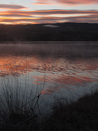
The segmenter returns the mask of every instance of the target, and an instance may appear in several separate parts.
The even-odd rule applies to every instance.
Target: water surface
[[[54,100],[54,98],[66,98],[69,100],[76,100],[80,97],[87,93],[92,93],[90,92],[97,90],[98,80],[98,49],[97,43],[93,42],[89,44],[84,42],[76,42],[76,44],[67,43],[67,44],[62,43],[60,44],[29,44],[6,44],[0,45],[0,90],[6,85],[10,84],[15,86],[17,83],[21,84],[22,88],[30,88],[38,90],[41,94],[45,102],[52,103]]]

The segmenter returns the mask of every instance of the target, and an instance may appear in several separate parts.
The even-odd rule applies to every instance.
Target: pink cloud
[[[9,10],[11,11],[1,11],[0,13],[0,17],[3,17],[0,20],[0,22],[14,22],[12,23],[17,22],[26,22],[33,23],[31,22],[38,23],[49,23],[64,22],[81,22],[94,23],[98,23],[98,11],[94,10],[93,11],[91,10],[85,11],[87,10],[81,10],[83,11],[79,10],[41,10],[29,11],[25,11],[17,10],[13,11]],[[14,17],[18,17],[18,19],[12,18]],[[67,16],[70,14],[72,16]],[[55,15],[54,17],[50,15]],[[62,15],[62,17],[60,16],[59,18],[59,15]],[[74,15],[79,15],[77,16]],[[34,17],[35,16],[37,17]],[[7,18],[4,18],[5,17]]]
[[[81,4],[94,4],[98,3],[98,0],[55,0],[59,3],[72,5],[76,4],[74,5]]]
[[[21,11],[18,10],[14,11],[4,11],[0,12],[0,15],[5,15],[9,14],[7,15],[11,14],[15,15],[13,14],[17,15],[15,14],[21,15],[25,15],[29,16],[36,15],[60,15],[73,14],[84,14],[93,15],[98,14],[98,11],[96,10],[92,11],[92,10],[85,11],[87,10],[42,10],[28,11]]]
[[[82,22],[93,23],[98,23],[98,15],[96,16],[91,16],[93,15],[86,17],[87,16],[83,16],[71,17],[47,17],[33,18],[29,19],[31,18],[28,18],[24,19],[26,18],[21,19],[23,18],[13,19],[15,18],[11,19],[10,18],[8,19],[1,19],[0,22],[14,22],[12,23],[17,22],[21,22],[19,23],[23,22],[27,22],[32,23],[32,22],[36,23],[40,23],[38,24],[43,23],[50,23],[63,22],[61,21],[66,22],[66,21],[69,22],[77,22],[84,23]]]
[[[4,4],[0,4],[0,9],[22,9],[26,8],[26,7],[19,5],[14,5]]]
[[[35,4],[44,4],[42,5],[49,4],[54,4],[52,3],[57,4],[70,5],[76,5],[83,4],[81,5],[88,4],[86,5],[91,4],[98,4],[98,0],[51,0],[53,1],[47,0],[36,0],[36,3],[32,3]]]

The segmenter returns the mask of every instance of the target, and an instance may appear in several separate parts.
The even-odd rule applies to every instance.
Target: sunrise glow
[[[17,5],[15,2],[11,3],[10,0],[6,0],[6,3],[5,1],[1,1],[0,4],[0,24],[34,24],[47,23],[64,22],[77,22],[84,23],[82,22],[91,23],[98,23],[98,9],[97,11],[98,5],[98,0],[81,0],[83,1],[77,0],[65,0],[67,1],[61,0],[31,0],[25,1],[27,0],[21,1],[17,0]]]

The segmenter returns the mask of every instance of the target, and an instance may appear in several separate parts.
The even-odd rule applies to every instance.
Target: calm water
[[[70,41],[70,45],[66,44],[67,45],[61,44],[46,44],[48,45],[42,44],[14,44],[16,45],[8,44],[1,44],[0,47],[0,90],[4,87],[8,88],[10,86],[14,86],[14,88],[18,88],[16,86],[17,84],[22,85],[19,87],[26,88],[31,89],[31,87],[35,91],[40,90],[37,92],[40,92],[44,101],[49,103],[53,102],[55,97],[58,98],[66,98],[69,100],[76,100],[80,97],[87,93],[90,93],[98,88],[97,86],[98,84],[98,48],[97,43],[91,42],[88,46],[88,43],[82,42],[78,42],[74,42],[74,46]]]

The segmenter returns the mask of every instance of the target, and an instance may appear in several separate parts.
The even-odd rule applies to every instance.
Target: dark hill
[[[45,24],[26,25],[0,25],[0,41],[98,41],[98,24],[82,23],[57,23],[53,25],[55,25],[59,27],[54,27],[44,26]]]

